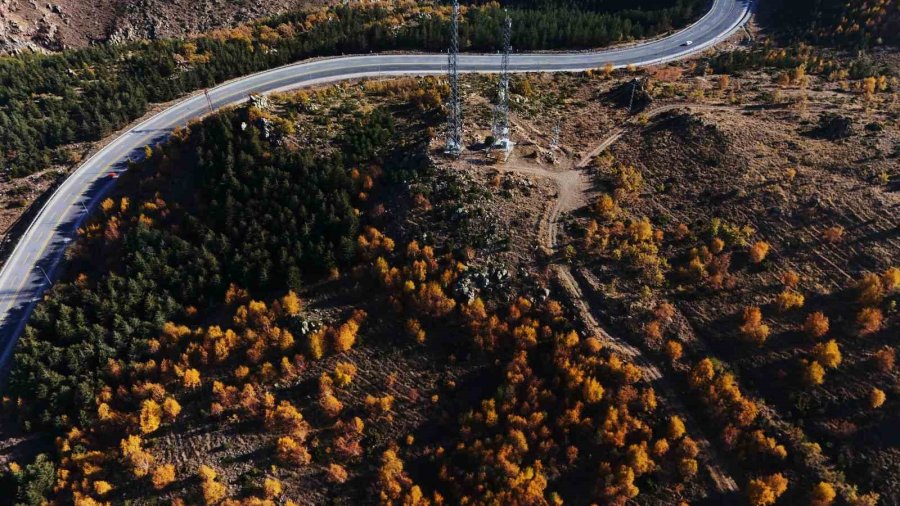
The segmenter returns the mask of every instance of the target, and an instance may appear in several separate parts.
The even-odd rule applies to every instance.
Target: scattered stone
[[[268,110],[270,106],[270,102],[267,95],[255,94],[251,94],[249,98],[249,103],[254,107],[264,110]]]

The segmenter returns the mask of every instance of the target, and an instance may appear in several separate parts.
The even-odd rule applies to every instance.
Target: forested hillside
[[[217,31],[193,40],[168,40],[97,47],[48,56],[32,55],[0,59],[0,168],[13,177],[26,175],[55,163],[69,164],[78,157],[65,146],[75,142],[99,140],[145,113],[149,104],[168,101],[200,88],[212,86],[230,78],[316,56],[384,50],[443,50],[447,43],[447,8],[427,3],[408,2],[393,7],[369,6],[343,7],[288,15],[255,24]],[[699,15],[706,3],[700,0],[681,0],[673,6],[661,6],[659,1],[650,2],[647,9],[625,8],[622,2],[613,2],[607,11],[602,3],[589,1],[583,10],[579,2],[554,4],[537,10],[529,1],[511,10],[516,28],[513,43],[518,50],[602,46],[615,42],[648,36],[679,26]],[[490,50],[497,47],[502,12],[495,3],[466,10],[461,36],[464,50]]]
[[[359,220],[350,199],[358,185],[350,176],[348,163],[373,159],[378,146],[384,145],[393,128],[390,116],[376,112],[349,127],[345,151],[322,158],[310,150],[272,149],[260,129],[270,128],[258,111],[230,111],[210,120],[151,156],[151,161],[134,168],[140,189],[102,203],[104,219],[85,228],[70,269],[89,274],[58,286],[58,297],[37,309],[24,336],[10,384],[11,392],[30,399],[25,423],[63,428],[68,420],[86,424],[96,413],[91,403],[98,390],[96,371],[110,360],[139,360],[147,353],[147,341],[160,331],[162,323],[177,317],[183,317],[219,304],[231,282],[257,293],[301,288],[303,277],[319,278],[353,259]],[[282,137],[292,126],[278,122],[269,135]]]
[[[273,112],[247,108],[224,112],[180,133],[128,172],[74,246],[64,276],[37,309],[19,346],[4,410],[27,428],[57,439],[52,453],[9,465],[0,474],[0,490],[20,504],[128,504],[287,505],[330,502],[362,504],[561,503],[588,497],[602,503],[622,503],[641,494],[660,502],[703,494],[700,448],[680,418],[662,403],[640,368],[576,331],[559,301],[519,295],[520,284],[505,284],[506,290],[467,296],[460,289],[486,259],[478,247],[443,248],[429,233],[402,234],[412,221],[430,231],[447,218],[431,207],[456,207],[456,202],[438,202],[439,192],[473,193],[457,171],[447,168],[441,180],[424,154],[430,129],[437,126],[444,87],[436,78],[342,87],[278,98]],[[509,191],[492,186],[499,207]]]

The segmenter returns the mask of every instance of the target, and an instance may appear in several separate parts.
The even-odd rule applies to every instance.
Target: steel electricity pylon
[[[445,153],[453,157],[459,157],[462,151],[462,110],[459,86],[458,61],[459,53],[459,0],[454,0],[452,8],[450,47],[448,53],[448,79],[450,87],[450,95],[447,107],[448,111]]]
[[[510,139],[509,116],[509,63],[511,51],[512,21],[508,14],[506,14],[503,27],[503,49],[501,59],[501,67],[497,102],[493,111],[492,134],[494,138],[494,147],[503,150],[508,154],[511,150],[513,144]]]

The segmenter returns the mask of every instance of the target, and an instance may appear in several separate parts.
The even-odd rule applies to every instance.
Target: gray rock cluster
[[[481,292],[492,292],[503,291],[508,288],[511,277],[510,273],[506,268],[499,266],[485,266],[467,269],[460,277],[453,290],[456,297],[469,302],[473,301]]]
[[[504,189],[511,190],[516,189],[529,191],[537,188],[537,185],[529,178],[524,175],[510,172],[506,172],[503,176],[501,184]]]
[[[306,336],[315,332],[322,328],[321,322],[313,321],[302,316],[297,316],[296,319],[297,320],[294,329],[299,332],[300,336]]]

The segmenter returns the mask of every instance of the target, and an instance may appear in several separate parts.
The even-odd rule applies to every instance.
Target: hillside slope
[[[197,33],[225,26],[231,26],[254,19],[280,13],[314,4],[323,4],[326,0],[199,0],[195,1],[179,0],[59,0],[51,3],[19,0],[0,0],[0,54],[16,53],[25,50],[52,51],[85,46],[97,41],[118,41],[148,38],[175,37]]]

